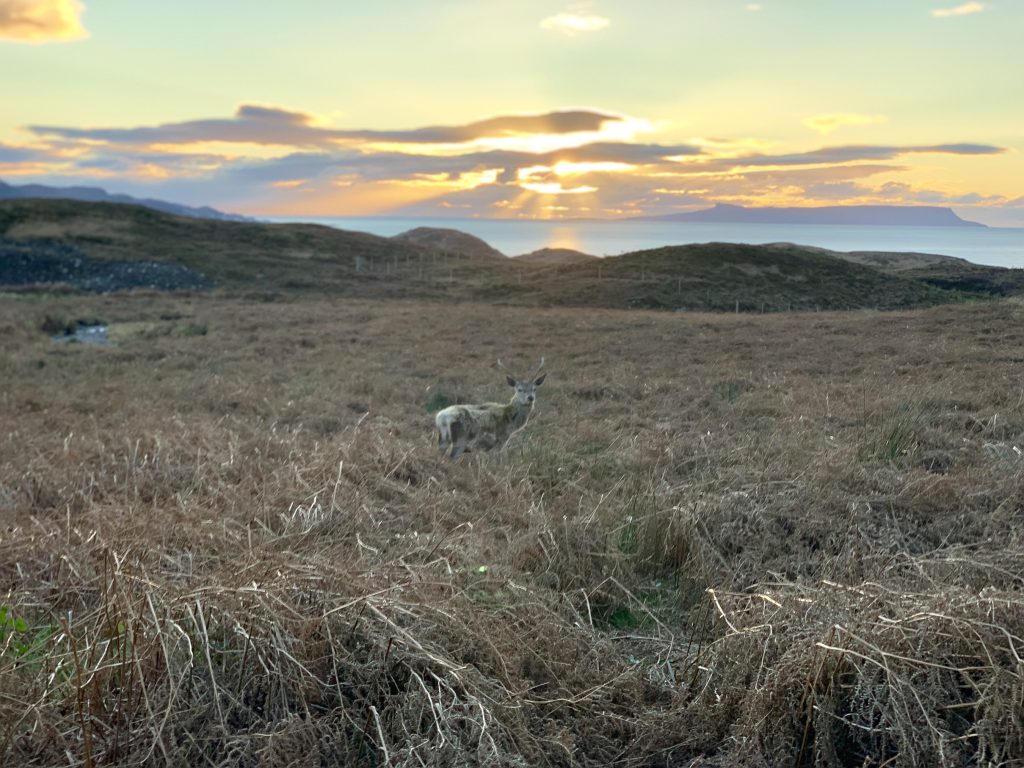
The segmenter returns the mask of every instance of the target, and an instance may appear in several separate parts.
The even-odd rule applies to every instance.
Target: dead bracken
[[[907,312],[747,316],[459,305],[457,327],[437,303],[309,300],[271,303],[209,296],[0,296],[0,763],[7,765],[284,765],[711,766],[1015,765],[1024,756],[1024,525],[1024,418],[1017,351],[1024,340],[1024,306],[1008,300]],[[524,439],[510,442],[503,465],[471,455],[456,463],[437,455],[423,394],[438,383],[474,403],[494,394],[493,359],[537,359],[537,338],[558,369]],[[47,318],[101,318],[112,327],[208,326],[209,334],[126,333],[108,350],[53,344],[40,329]]]

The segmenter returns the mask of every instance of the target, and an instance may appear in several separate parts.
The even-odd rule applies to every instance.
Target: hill
[[[223,212],[208,206],[194,207],[151,198],[137,198],[122,194],[112,194],[101,188],[84,186],[66,187],[54,187],[36,184],[15,186],[0,181],[0,200],[27,198],[56,199],[76,200],[86,202],[103,202],[141,205],[175,215],[236,221],[252,221],[249,217]]]
[[[395,236],[392,239],[429,247],[443,251],[472,256],[478,256],[505,259],[505,255],[492,247],[483,240],[467,233],[452,229],[444,228],[418,227]]]
[[[37,247],[41,257],[56,244],[92,259],[137,262],[163,262],[188,268],[227,292],[313,293],[366,298],[414,298],[481,301],[516,305],[762,311],[801,309],[905,308],[961,301],[971,296],[1016,292],[1016,271],[945,263],[941,266],[899,271],[858,263],[828,252],[794,245],[759,246],[716,243],[668,247],[602,259],[568,257],[554,263],[498,257],[475,248],[463,252],[317,225],[224,221],[173,216],[140,206],[27,199],[0,201],[0,237],[17,242],[20,254]],[[472,242],[446,235],[440,242]]]
[[[764,207],[750,208],[728,204],[717,204],[711,208],[694,212],[680,213],[649,217],[639,217],[640,220],[749,223],[770,224],[796,224],[894,226],[954,226],[982,227],[986,225],[961,219],[949,208],[930,206],[881,206],[877,205],[801,207]]]
[[[532,252],[514,257],[521,262],[539,264],[556,264],[591,263],[598,257],[572,249],[562,248],[543,248]]]
[[[534,292],[553,303],[581,306],[620,306],[671,309],[698,309],[754,311],[781,311],[791,309],[844,309],[924,306],[963,300],[963,293],[942,289],[915,278],[887,272],[799,246],[765,246],[723,243],[709,243],[658,248],[604,259],[595,264],[584,263],[548,268],[541,279],[529,284]],[[575,286],[572,292],[564,290],[565,285]]]
[[[971,264],[964,259],[946,255],[911,252],[857,251],[847,252],[786,242],[766,244],[768,248],[788,249],[798,247],[810,252],[818,253],[857,263],[897,272],[914,269],[943,267],[952,264]]]
[[[142,206],[62,200],[15,199],[0,202],[0,237],[46,245],[54,242],[75,248],[93,259],[163,262],[184,266],[209,278],[220,288],[235,291],[263,290],[267,291],[312,292],[388,297],[418,296],[426,298],[448,294],[448,285],[457,283],[465,290],[475,290],[475,279],[500,271],[508,260],[448,253],[394,239],[311,224],[279,224],[202,219],[171,215]]]
[[[1024,292],[1024,270],[976,264],[961,258],[945,255],[908,252],[883,252],[869,251],[843,252],[805,246],[795,246],[805,250],[817,252],[856,263],[872,266],[888,272],[916,279],[937,287],[965,292],[998,296],[1018,295]],[[768,247],[793,248],[793,244],[779,243]]]

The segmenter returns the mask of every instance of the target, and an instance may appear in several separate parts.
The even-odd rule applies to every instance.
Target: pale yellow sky
[[[376,4],[302,0],[284,5],[228,0],[159,4],[112,0],[0,0],[0,178],[10,184],[95,185],[120,192],[255,214],[326,215],[410,214],[497,217],[626,216],[692,210],[720,202],[757,205],[903,204],[949,206],[966,218],[992,224],[1024,226],[1024,55],[1017,40],[1024,24],[1024,2],[852,1],[609,0],[557,3],[522,0],[397,0]]]

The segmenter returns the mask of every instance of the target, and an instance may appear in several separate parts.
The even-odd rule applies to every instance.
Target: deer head
[[[521,406],[531,406],[536,398],[536,390],[544,381],[546,374],[541,374],[544,364],[544,357],[542,356],[538,368],[531,376],[524,380],[519,380],[498,360],[498,365],[506,374],[506,382],[515,389],[514,401]]]

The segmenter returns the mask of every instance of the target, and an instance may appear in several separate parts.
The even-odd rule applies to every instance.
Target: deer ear
[[[516,379],[512,376],[510,375],[506,375],[506,380],[509,385],[516,388],[517,384]]]
[[[535,380],[535,386],[539,386],[543,383],[545,379],[547,374],[545,373]]]

